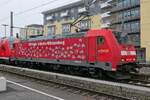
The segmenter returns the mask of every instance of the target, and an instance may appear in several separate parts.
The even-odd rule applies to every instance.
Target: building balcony
[[[79,14],[87,12],[86,8],[84,6],[83,8],[79,8],[78,11]]]
[[[52,16],[47,16],[46,19],[47,21],[51,21],[55,19],[55,17],[51,15]]]
[[[141,33],[140,32],[140,28],[134,28],[136,29],[129,30],[128,33],[129,34]]]
[[[141,46],[140,45],[140,41],[131,41],[127,43],[130,44],[131,44],[137,47]]]
[[[140,28],[136,27],[138,28],[133,29],[129,28],[131,29],[123,29],[120,27],[113,27],[111,26],[112,29],[117,31],[122,32],[122,30],[125,34],[126,33],[130,35],[135,34],[139,34],[140,32]],[[120,26],[121,26],[121,25],[120,24]]]
[[[69,11],[64,11],[66,12],[62,12],[60,15],[60,17],[68,17],[69,15]]]
[[[112,5],[108,2],[106,2],[101,4],[100,5],[101,9],[103,9],[111,6]]]
[[[125,22],[123,23],[133,21],[140,20],[140,15],[132,17],[130,17],[132,16],[120,19],[112,20],[111,24],[119,24],[123,22]]]
[[[101,24],[101,28],[109,28],[110,26],[110,22],[106,22],[106,23]]]
[[[120,6],[122,5],[115,6],[113,9],[112,7],[111,13],[113,13],[125,10],[133,8],[138,7],[140,6],[140,2],[136,2],[135,4],[129,4],[125,6]]]
[[[104,13],[100,15],[102,17],[100,18],[105,18],[111,16],[110,13],[111,12],[107,12],[105,13]]]

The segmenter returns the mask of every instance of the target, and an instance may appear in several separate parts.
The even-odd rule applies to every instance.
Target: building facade
[[[137,50],[138,60],[138,61],[143,62],[147,61],[146,60],[146,51],[145,47],[142,47],[141,44],[142,40],[141,39],[141,26],[142,28],[141,19],[141,5],[140,0],[102,0],[101,5],[104,5],[100,8],[103,9],[100,11],[104,13],[102,14],[101,18],[103,24],[104,23],[106,24],[108,28],[110,28],[114,30],[116,34],[115,34],[119,39],[123,43],[131,44],[135,46]]]
[[[21,28],[20,31],[20,35],[22,40],[25,40],[29,38],[39,36],[43,36],[44,34],[43,25],[36,24],[33,24],[25,26],[25,28]]]
[[[90,18],[85,18],[74,26],[71,26],[71,25],[77,18],[82,19],[86,14],[88,12],[85,7],[83,2],[81,1],[74,3],[58,8],[43,12],[44,17],[45,33],[47,33],[47,35],[59,34],[63,33],[62,34],[74,33],[76,30],[78,26],[78,28],[87,29],[96,29],[100,27],[101,27],[100,22],[100,3],[101,2],[97,1],[91,6],[89,13],[90,11]],[[84,15],[81,17],[79,16]]]
[[[141,4],[140,2],[141,6],[141,47],[146,48],[146,59],[148,62],[149,64],[150,62],[150,15],[149,11],[150,7],[150,0],[141,0]]]
[[[150,17],[149,17],[147,12],[146,11],[149,7],[147,3],[146,7],[148,8],[144,8],[144,7],[146,3],[144,2],[149,2],[149,0],[97,0],[90,8],[89,13],[90,11],[90,18],[87,18],[79,22],[75,27],[71,27],[71,23],[78,18],[81,14],[86,13],[86,10],[83,2],[81,1],[74,3],[61,7],[47,11],[43,12],[44,18],[44,30],[47,35],[58,34],[66,34],[73,33],[75,32],[77,27],[84,29],[91,29],[110,28],[114,30],[114,34],[119,38],[117,39],[124,43],[135,45],[136,49],[137,49],[138,59],[141,63],[147,60],[150,60],[149,52],[146,50],[149,50],[148,39],[148,33],[149,31],[144,29],[146,25],[147,24],[144,25]],[[148,19],[143,19],[146,18]]]

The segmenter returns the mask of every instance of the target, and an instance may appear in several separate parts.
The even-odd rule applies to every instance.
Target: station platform
[[[2,65],[1,64],[0,71],[1,72],[6,72],[15,74],[18,77],[24,76],[25,78],[29,77],[33,79],[43,80],[47,82],[54,83],[58,83],[66,86],[71,86],[81,89],[79,88],[86,90],[93,91],[97,93],[104,93],[115,96],[119,97],[130,98],[134,98],[134,100],[138,99],[139,100],[149,100],[150,96],[150,89],[146,87],[128,84],[123,83],[113,82],[101,80],[86,78],[82,77],[74,76],[63,74],[48,72],[36,70],[25,68],[19,68],[14,66]],[[50,86],[44,85],[41,86],[35,82],[33,86],[33,82],[30,80],[24,79],[21,81],[22,78],[18,78],[15,81],[16,77],[12,77],[12,75],[7,76],[4,74],[1,75],[5,76],[8,80],[8,82],[12,84],[31,91],[35,93],[39,93],[45,95],[45,96],[49,95],[57,97],[59,97],[60,100],[62,99],[66,100],[94,100],[92,99],[83,99],[87,97],[79,95],[74,96],[74,93],[70,92],[67,94],[69,92],[59,91],[61,90],[55,91],[58,90]],[[51,98],[52,100],[56,98]],[[98,99],[96,100],[100,100],[102,99]],[[69,99],[68,98],[69,95]],[[5,100],[7,100],[6,98]],[[33,100],[32,98],[31,100]],[[108,100],[107,98],[106,100]],[[45,94],[46,93],[48,94]]]
[[[0,72],[0,76],[3,76],[7,78],[7,90],[3,92],[0,92],[0,100],[88,100],[86,99],[87,97],[69,92],[61,90],[50,85],[41,83],[34,80],[31,80],[21,76],[7,74],[2,72]],[[95,100],[93,99],[89,98],[91,99],[89,100]]]

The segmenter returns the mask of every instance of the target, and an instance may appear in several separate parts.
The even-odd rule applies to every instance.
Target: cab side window
[[[15,48],[16,47],[14,42],[13,44],[13,48]]]
[[[104,44],[105,40],[103,36],[101,36],[97,38],[97,44],[100,45]]]

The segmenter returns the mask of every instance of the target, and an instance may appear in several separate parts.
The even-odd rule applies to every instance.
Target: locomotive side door
[[[97,57],[96,58],[98,62],[105,62],[109,61],[110,57],[111,59],[110,52],[110,51],[108,47],[106,39],[102,36],[98,36],[100,37],[97,37],[97,51],[96,49],[97,53]]]
[[[91,63],[95,63],[96,61],[96,42],[97,42],[95,38],[96,37],[88,37],[87,42],[88,40],[87,44],[88,42],[88,55],[87,53],[88,57],[88,62]]]

